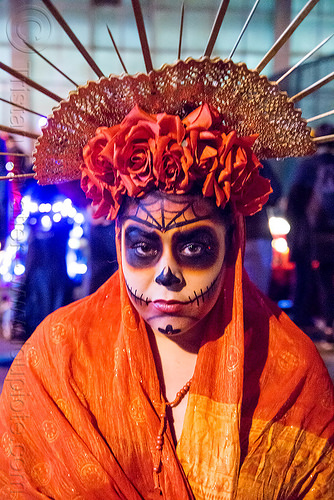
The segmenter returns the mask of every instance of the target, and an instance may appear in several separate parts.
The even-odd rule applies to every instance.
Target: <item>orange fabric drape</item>
[[[239,242],[233,263],[228,266],[224,287],[215,306],[208,316],[203,343],[200,349],[190,391],[182,435],[175,449],[168,425],[165,433],[158,479],[153,472],[157,452],[156,443],[164,402],[146,327],[129,301],[121,271],[112,277],[94,294],[55,312],[45,320],[23,347],[10,369],[1,398],[0,415],[0,498],[111,499],[119,498],[128,500],[164,498],[168,500],[210,499],[217,500],[332,499],[334,488],[334,406],[333,387],[326,370],[313,345],[288,318],[258,292],[242,271],[242,250]]]

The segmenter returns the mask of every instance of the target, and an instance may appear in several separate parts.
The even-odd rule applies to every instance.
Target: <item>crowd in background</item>
[[[287,208],[287,216],[291,224],[291,230],[289,234],[289,240],[291,251],[291,259],[295,264],[295,277],[296,281],[294,296],[293,319],[306,332],[311,331],[316,327],[321,330],[328,341],[333,341],[334,301],[334,142],[328,142],[319,145],[314,155],[300,162],[295,180],[290,191]],[[316,131],[316,136],[326,136],[334,133],[334,127],[323,123]]]

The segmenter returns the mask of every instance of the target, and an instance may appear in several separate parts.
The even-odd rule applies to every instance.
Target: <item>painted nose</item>
[[[181,279],[174,275],[169,266],[168,268],[165,267],[162,271],[155,279],[156,283],[163,286],[170,288],[179,288],[177,287],[182,284]]]

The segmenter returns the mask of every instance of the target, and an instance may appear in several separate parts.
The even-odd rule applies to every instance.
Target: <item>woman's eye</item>
[[[185,257],[198,257],[202,255],[204,253],[205,249],[203,244],[195,243],[189,243],[184,245],[183,245],[180,250],[180,254]]]
[[[150,258],[155,258],[158,253],[158,249],[155,247],[145,242],[139,242],[135,244],[131,247],[135,250],[136,255],[139,257]]]
[[[201,227],[190,231],[184,231],[176,232],[173,237],[173,253],[176,260],[182,265],[189,268],[207,269],[215,263],[218,258],[221,246],[221,242],[213,229],[205,227]]]

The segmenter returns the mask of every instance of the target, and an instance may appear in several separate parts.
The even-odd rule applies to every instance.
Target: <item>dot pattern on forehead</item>
[[[160,199],[156,199],[152,201],[146,200],[139,201],[134,215],[127,217],[130,219],[163,232],[195,222],[212,218],[214,214],[214,209],[206,205],[204,210],[201,206],[198,200],[193,200],[186,204],[181,200],[173,200],[174,209],[166,208],[165,204],[165,200],[163,197]]]

